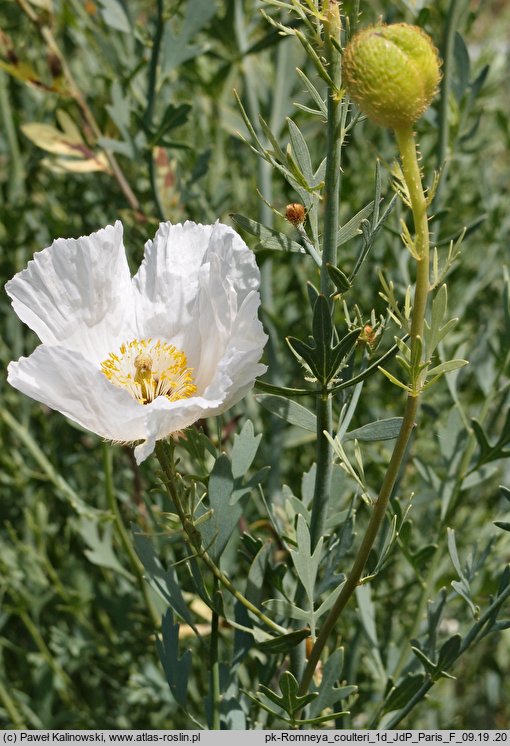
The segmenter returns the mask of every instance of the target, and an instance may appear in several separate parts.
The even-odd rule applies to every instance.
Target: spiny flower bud
[[[430,37],[419,27],[402,23],[390,25],[377,25],[368,28],[355,35],[343,52],[343,81],[350,97],[368,117],[381,126],[396,129],[411,127],[427,108],[435,94],[441,77],[438,53]]]
[[[306,213],[304,205],[297,203],[293,203],[286,206],[285,215],[286,220],[292,224],[296,226],[303,224],[305,219]]]

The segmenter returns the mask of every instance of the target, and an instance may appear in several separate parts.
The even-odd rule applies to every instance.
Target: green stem
[[[152,52],[148,72],[148,83],[147,106],[144,116],[144,120],[147,125],[151,125],[154,111],[157,76],[157,70],[160,50],[164,27],[163,20],[163,4],[162,0],[157,0],[156,30],[153,41]]]
[[[221,697],[219,667],[219,616],[213,608],[212,613],[210,644],[210,679],[211,701],[211,710],[212,714],[211,721],[211,730],[220,730],[220,713]],[[216,594],[218,587],[218,582],[215,578],[213,590],[213,594]]]
[[[325,437],[324,432],[332,433],[332,403],[330,394],[326,392],[317,399],[317,438],[316,461],[316,474],[310,526],[311,546],[312,552],[324,532],[330,491],[333,460],[333,451],[330,441]]]
[[[349,574],[337,599],[321,628],[312,650],[300,684],[299,694],[303,695],[308,691],[315,670],[330,633],[334,627],[360,581],[367,559],[383,522],[387,507],[414,428],[419,405],[420,389],[423,373],[418,381],[413,382],[413,394],[408,396],[401,426],[387,470],[376,501],[364,536]],[[411,353],[416,347],[423,334],[425,314],[429,289],[429,239],[426,203],[412,129],[408,128],[395,133],[402,160],[402,167],[410,198],[416,235],[415,240],[416,253],[420,257],[417,261],[416,283],[410,333]]]
[[[341,141],[342,107],[338,92],[341,85],[341,61],[339,52],[332,43],[332,37],[339,40],[340,32],[340,21],[336,4],[331,4],[328,20],[325,24],[325,46],[329,64],[329,74],[335,86],[328,89],[327,158],[326,165],[324,195],[324,225],[322,255],[322,264],[320,270],[320,288],[325,297],[329,296],[331,283],[326,266],[327,262],[336,266],[337,256],[337,236],[339,221],[339,211],[342,145]],[[323,533],[330,494],[333,454],[331,445],[324,433],[332,433],[332,411],[331,394],[324,390],[318,390],[316,407],[317,423],[317,439],[316,472],[311,520],[311,542],[312,552]]]
[[[160,617],[154,606],[149,594],[149,589],[143,574],[143,568],[133,547],[116,500],[114,491],[112,473],[112,454],[111,449],[107,444],[103,444],[103,462],[105,481],[105,489],[109,506],[114,518],[114,524],[121,544],[125,552],[144,598],[145,603],[153,624],[157,629],[160,625]]]
[[[337,256],[337,236],[339,221],[339,206],[340,196],[342,143],[341,138],[342,116],[341,98],[338,94],[341,84],[341,63],[340,54],[331,41],[332,36],[340,42],[340,23],[339,10],[337,6],[328,9],[330,15],[324,26],[326,55],[329,63],[329,73],[334,85],[328,88],[327,153],[324,193],[324,226],[322,252],[320,267],[320,291],[328,298],[331,284],[326,263],[330,263],[336,266]],[[310,529],[311,547],[313,551],[324,532],[330,495],[333,460],[332,446],[325,433],[332,434],[332,395],[325,389],[318,388],[316,396],[316,472],[312,505]],[[305,665],[305,647],[304,643],[293,649],[291,656],[292,669],[297,678],[301,678]],[[296,604],[302,607],[305,597],[304,586],[300,585],[296,595]]]
[[[183,528],[185,538],[192,551],[201,558],[217,580],[248,610],[267,626],[279,635],[284,634],[288,631],[274,622],[262,612],[235,588],[231,581],[223,573],[206,551],[201,546],[197,546],[196,528],[191,526],[183,508],[177,486],[177,475],[173,458],[173,446],[171,442],[167,444],[159,440],[156,444],[155,452],[163,471],[164,483],[168,493],[173,503]],[[171,449],[170,455],[167,451]]]
[[[417,262],[415,291],[411,324],[411,349],[413,353],[418,337],[423,338],[424,321],[428,295],[430,287],[429,282],[429,235],[426,198],[424,193],[414,137],[412,127],[394,131],[401,155],[402,169],[408,190],[412,209],[415,231],[415,245],[416,253],[420,258]]]
[[[76,512],[89,518],[94,516],[95,511],[89,508],[84,504],[71,486],[70,486],[53,466],[27,428],[22,425],[6,408],[0,410],[0,417],[15,434],[25,446],[30,454],[49,480],[56,487],[59,494],[66,499]]]
[[[351,570],[336,601],[324,623],[313,647],[300,686],[300,695],[307,693],[312,677],[328,638],[337,621],[350,598],[353,594],[361,578],[363,570],[385,515],[387,507],[415,422],[415,418],[418,407],[418,397],[408,396],[402,424],[378,498],[374,505],[371,517]]]
[[[336,266],[337,258],[337,236],[339,221],[339,212],[342,144],[341,139],[342,113],[342,103],[338,92],[341,86],[341,63],[340,54],[331,41],[331,35],[339,33],[333,22],[326,32],[326,47],[329,64],[329,74],[335,84],[335,88],[331,87],[328,90],[327,155],[324,194],[324,223],[320,285],[321,292],[327,296],[330,291],[331,283],[326,266],[327,262]]]

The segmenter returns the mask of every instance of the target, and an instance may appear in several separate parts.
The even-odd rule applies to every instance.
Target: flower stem
[[[280,635],[285,634],[287,630],[274,622],[262,612],[235,588],[233,584],[215,563],[199,541],[198,531],[186,515],[181,500],[177,483],[178,478],[173,457],[173,442],[165,443],[161,440],[156,443],[155,452],[163,471],[163,480],[168,493],[172,501],[183,528],[184,536],[189,546],[196,555],[200,557],[210,570],[215,578],[248,610],[267,626]]]
[[[299,694],[303,696],[308,690],[315,670],[330,633],[337,622],[343,610],[353,594],[361,578],[367,559],[383,522],[387,507],[408,446],[418,409],[423,372],[417,381],[413,382],[413,393],[408,396],[401,427],[377,500],[374,504],[371,517],[351,570],[336,601],[322,627],[312,650],[300,684]],[[429,290],[429,239],[427,215],[427,206],[422,184],[413,132],[409,128],[395,132],[402,160],[402,167],[412,208],[415,231],[415,249],[418,256],[416,274],[416,283],[410,333],[411,355],[423,334],[424,320]]]
[[[148,587],[143,574],[143,570],[139,560],[133,547],[123,521],[122,516],[117,503],[113,486],[112,471],[112,456],[111,449],[107,444],[103,444],[103,464],[105,479],[105,489],[109,506],[114,518],[114,524],[120,541],[125,552],[144,598],[147,609],[153,623],[157,629],[160,625],[160,618],[150,597]]]
[[[429,238],[427,208],[427,204],[423,188],[417,153],[412,127],[394,131],[401,156],[402,168],[411,203],[415,230],[415,244],[416,254],[420,257],[417,261],[416,276],[416,283],[411,324],[411,348],[413,352],[418,337],[423,338],[424,319],[429,289]]]

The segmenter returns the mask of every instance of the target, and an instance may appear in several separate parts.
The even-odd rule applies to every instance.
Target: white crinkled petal
[[[27,358],[22,358],[17,362],[10,363],[8,367],[8,381],[12,386],[28,396],[58,411],[87,429],[106,439],[125,442],[145,438],[145,407],[141,405],[125,390],[111,384],[96,366],[77,353],[59,347],[41,345]]]
[[[133,281],[137,298],[137,317],[141,336],[165,339],[186,352],[190,366],[199,370],[201,357],[201,341],[196,332],[198,328],[201,314],[213,295],[217,300],[217,305],[221,305],[226,294],[233,300],[233,313],[252,289],[259,288],[259,273],[253,254],[233,229],[220,223],[205,226],[187,221],[183,224],[173,225],[162,222],[153,242],[146,243],[144,261]],[[213,276],[214,291],[208,287],[211,272]],[[208,297],[205,303],[202,297],[204,292]]]
[[[78,351],[91,361],[100,362],[127,337],[136,335],[132,284],[124,249],[122,224],[118,220],[114,226],[109,226],[90,235],[74,239],[58,239],[48,248],[35,254],[26,269],[16,275],[5,287],[16,313],[38,336],[43,344],[58,345]]]
[[[259,293],[252,292],[247,297],[238,312],[235,318],[228,343],[220,359],[217,363],[213,378],[204,392],[204,397],[211,399],[222,397],[225,410],[241,399],[252,387],[256,377],[262,376],[268,367],[258,362],[267,339],[257,315],[260,302]]]
[[[200,419],[212,415],[222,404],[221,400],[212,401],[199,396],[172,402],[163,397],[159,397],[150,404],[145,406],[146,416],[145,420],[146,434],[146,441],[135,448],[135,456],[138,464],[148,457],[154,449],[156,441],[166,437],[173,433],[184,429]]]
[[[173,225],[169,223],[161,223],[154,239],[146,243],[143,262],[133,280],[137,307],[137,314],[140,336],[171,340],[173,344],[182,349],[183,336],[195,319],[194,307],[196,302],[199,269],[208,245],[213,226],[204,226],[189,222]]]
[[[220,223],[216,223],[213,228],[206,258],[209,258],[211,254],[215,254],[221,261],[223,266],[223,275],[228,276],[237,293],[239,307],[250,292],[258,289],[260,282],[260,273],[253,253],[237,233],[230,227]]]
[[[198,319],[193,334],[198,337],[199,353],[195,362],[195,381],[199,392],[204,392],[213,378],[219,361],[223,355],[229,343],[232,328],[237,312],[238,297],[235,289],[218,256],[213,254],[208,262],[202,266],[199,276],[199,286],[197,300]]]

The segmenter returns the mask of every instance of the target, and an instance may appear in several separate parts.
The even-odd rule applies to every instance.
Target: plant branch
[[[322,262],[320,270],[320,287],[323,294],[329,297],[331,281],[326,266],[329,263],[336,266],[341,172],[341,142],[342,104],[338,94],[341,84],[341,62],[340,55],[332,40],[339,41],[340,33],[340,19],[338,6],[334,2],[329,9],[328,18],[324,26],[326,51],[329,64],[329,73],[333,83],[328,89],[327,155],[324,194],[324,231],[322,251]],[[324,530],[331,485],[333,454],[332,446],[325,433],[332,434],[332,408],[331,393],[325,389],[319,389],[316,395],[317,435],[316,474],[311,519],[311,547],[313,551]],[[325,344],[330,344],[332,340],[325,340]]]
[[[308,691],[315,670],[330,633],[354,592],[360,580],[370,552],[383,522],[389,500],[405,455],[414,426],[419,404],[420,389],[425,371],[413,383],[413,393],[408,396],[401,427],[382,485],[364,536],[349,574],[337,599],[320,630],[318,637],[312,650],[300,684],[299,694],[303,695]],[[426,203],[417,156],[413,133],[411,128],[395,132],[401,155],[403,171],[411,203],[416,236],[415,241],[416,253],[418,257],[416,281],[410,337],[412,354],[423,335],[424,319],[429,289],[429,238]]]

